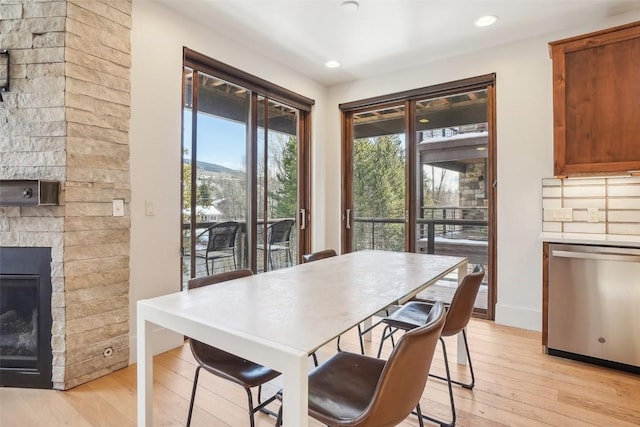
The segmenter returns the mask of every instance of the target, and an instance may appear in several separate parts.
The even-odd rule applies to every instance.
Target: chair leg
[[[186,426],[189,427],[191,421],[194,404],[196,391],[197,387],[197,384],[201,367],[202,366],[198,366],[196,369],[193,384],[191,397]]]
[[[469,349],[466,332],[466,329],[463,329],[462,332],[467,356],[467,360],[469,365],[471,377],[471,382],[467,384],[456,381],[452,381],[460,385],[464,388],[472,390],[475,384],[475,377],[473,368]]]
[[[249,388],[245,388],[248,397],[249,415],[250,423],[250,427],[255,427],[254,414],[253,399],[251,391]]]
[[[282,418],[283,406],[281,405],[277,414],[276,420],[275,427],[281,427],[282,423]]]
[[[365,351],[364,346],[362,329],[359,323],[357,326],[358,331],[359,341],[361,352],[362,355],[365,355]]]
[[[419,427],[424,427],[424,425],[420,404],[418,403],[417,407],[416,405],[416,410],[415,412],[417,416],[419,424]]]
[[[475,377],[471,359],[465,328],[462,331],[465,348],[467,356],[467,361],[468,361],[471,378],[471,383],[463,383],[463,382],[451,379],[452,383],[459,385],[466,389],[472,390],[475,384]],[[442,380],[447,381],[447,378],[432,374],[428,374],[432,377]]]
[[[449,392],[451,412],[452,414],[452,421],[448,423],[429,416],[423,414],[422,418],[438,424],[442,427],[451,427],[455,426],[456,418],[455,406],[452,385],[446,347],[443,337],[439,337],[440,341],[442,345],[445,368],[447,383]]]
[[[257,397],[258,405],[253,408],[252,401],[252,395],[250,389],[244,389],[247,391],[249,398],[249,405],[250,405],[249,409],[252,414],[254,414],[259,411],[264,413],[275,417],[277,414],[270,410],[265,407],[276,399],[276,395],[271,396],[271,397],[264,401],[261,400],[262,388],[259,384],[257,392]]]
[[[380,358],[384,342],[387,338],[391,337],[393,333],[392,330],[391,326],[387,325],[383,331],[381,338],[381,339],[377,356],[377,358]],[[388,333],[386,332],[389,331]]]

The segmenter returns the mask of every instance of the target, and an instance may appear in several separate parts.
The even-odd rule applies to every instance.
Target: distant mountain
[[[233,169],[232,169],[219,165],[205,162],[201,161],[197,161],[197,168],[208,172],[217,173],[221,173],[236,174],[241,172]],[[183,159],[184,163],[191,164],[191,159]]]

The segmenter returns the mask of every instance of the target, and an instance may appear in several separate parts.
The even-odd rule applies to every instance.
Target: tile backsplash
[[[625,235],[640,235],[640,177],[599,177],[595,178],[567,178],[563,179],[551,178],[543,179],[542,184],[543,210],[543,232],[553,232]]]

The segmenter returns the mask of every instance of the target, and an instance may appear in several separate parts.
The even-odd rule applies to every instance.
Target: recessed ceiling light
[[[341,3],[342,8],[347,11],[349,12],[353,12],[357,11],[359,7],[359,3],[357,1],[351,0],[346,0]]]
[[[340,66],[340,62],[339,62],[336,60],[330,60],[325,63],[325,65],[326,67],[331,68],[337,68]]]
[[[422,118],[418,120],[420,121],[418,122],[423,123],[429,123],[429,119],[425,118]]]
[[[479,27],[484,27],[489,26],[493,24],[498,20],[497,16],[491,15],[486,15],[479,18],[475,21],[475,25]]]

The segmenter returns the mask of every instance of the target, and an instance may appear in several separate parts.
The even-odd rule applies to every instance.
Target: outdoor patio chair
[[[211,274],[215,272],[214,265],[214,261],[218,259],[228,258],[233,257],[234,269],[237,269],[236,250],[236,237],[240,226],[238,222],[232,221],[228,221],[215,224],[209,227],[197,236],[198,239],[205,235],[207,236],[207,245],[205,250],[196,250],[196,257],[204,259],[206,268],[207,275]],[[211,268],[209,268],[209,260],[211,263]]]
[[[292,230],[295,224],[295,221],[291,219],[285,219],[276,222],[270,225],[267,230],[267,253],[269,265],[271,270],[275,269],[274,254],[280,252],[285,252],[286,261],[289,265],[293,265],[292,253],[290,239]],[[259,244],[257,249],[264,249],[264,246]]]

